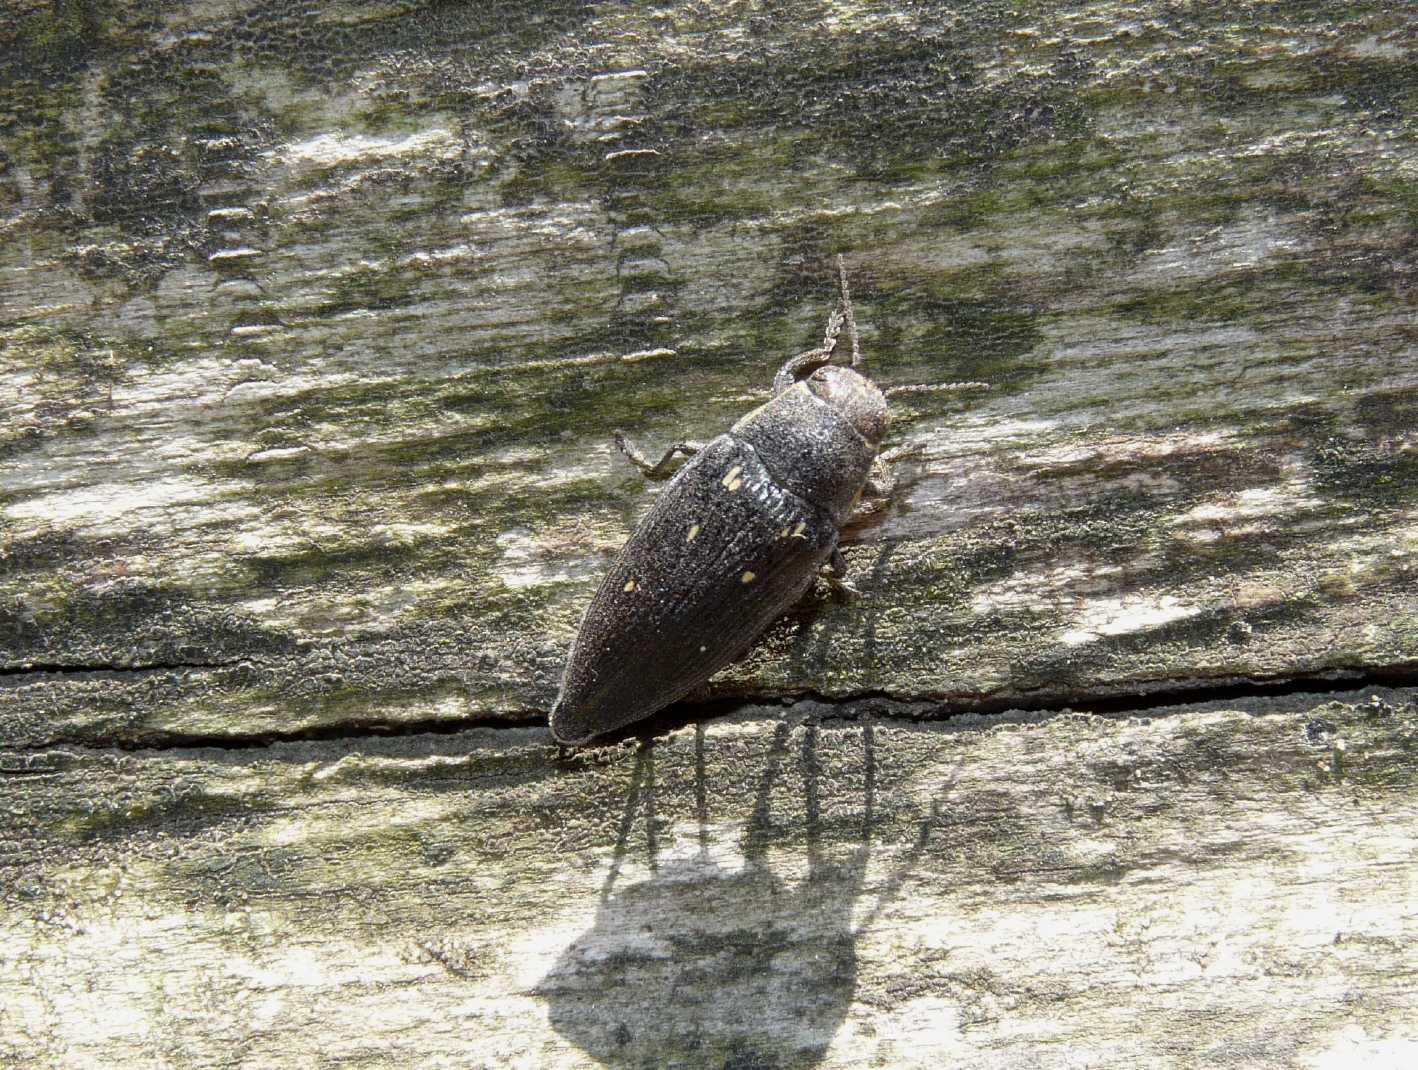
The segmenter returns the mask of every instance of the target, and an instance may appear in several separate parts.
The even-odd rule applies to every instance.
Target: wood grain
[[[0,1059],[57,1066],[572,1065],[1329,1065],[1345,1057],[1412,1062],[1411,696],[1399,690],[1370,710],[1371,686],[1418,681],[1417,25],[1400,4],[784,1],[290,4],[267,0],[78,4],[7,0],[0,23],[0,738],[6,749]],[[666,745],[556,760],[542,728],[576,624],[602,570],[654,497],[610,446],[616,428],[647,449],[715,435],[762,399],[777,364],[820,338],[838,252],[847,258],[869,371],[887,388],[983,379],[987,393],[897,392],[891,445],[916,445],[893,503],[846,548],[857,600],[809,599],[712,684],[712,703],[680,706],[652,725]],[[1374,779],[1341,773],[1340,739],[1362,749]]]
[[[11,797],[0,982],[5,1057],[14,1065],[89,1066],[939,1066],[944,1059],[970,1066],[1336,1066],[1365,1052],[1394,1068],[1414,1054],[1418,933],[1414,692],[1187,706],[1153,718],[1033,715],[919,724],[879,717],[815,724],[759,708],[640,747],[605,748],[558,762],[541,729],[483,729],[450,735],[124,754],[58,749],[0,758]]]

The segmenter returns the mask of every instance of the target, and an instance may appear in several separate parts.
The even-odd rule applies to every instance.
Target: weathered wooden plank
[[[1418,658],[1415,235],[1418,205],[1418,28],[1399,4],[789,3],[291,4],[220,0],[168,6],[7,1],[0,23],[0,921],[0,1063],[30,1066],[980,1066],[1411,1065],[1415,1060],[1414,693],[1221,701],[1098,717],[1036,711],[1239,681],[1409,681]],[[663,744],[556,758],[540,726],[582,605],[651,494],[609,451],[616,426],[645,444],[712,435],[760,398],[774,365],[819,337],[836,252],[847,255],[871,371],[887,386],[986,378],[988,395],[901,394],[893,442],[918,444],[896,504],[848,548],[861,599],[806,604],[715,683],[718,694],[792,704],[670,712]],[[913,723],[1022,704],[1036,713]]]
[[[147,5],[18,6],[0,41],[4,169],[0,182],[0,656],[0,729],[15,742],[150,742],[538,715],[545,710],[594,576],[646,506],[648,494],[608,447],[614,426],[650,443],[715,433],[757,400],[774,364],[814,340],[832,296],[830,253],[848,254],[871,367],[887,385],[988,378],[988,396],[902,395],[895,441],[921,445],[895,509],[848,553],[865,598],[807,608],[717,683],[723,695],[884,693],[964,708],[1411,665],[1415,657],[1414,227],[1414,23],[1391,5],[950,4],[628,5],[540,4],[535,18],[503,5],[271,5],[222,0],[150,14]]]
[[[919,724],[867,716],[812,725],[768,708],[673,733],[650,749],[606,748],[558,763],[539,729],[488,729],[374,741],[285,743],[263,748],[108,752],[66,748],[4,755],[7,880],[0,885],[0,1059],[10,1065],[74,1067],[504,1066],[1156,1067],[1410,1065],[1418,1051],[1417,704],[1414,691],[1208,704],[1147,718],[1035,715]]]

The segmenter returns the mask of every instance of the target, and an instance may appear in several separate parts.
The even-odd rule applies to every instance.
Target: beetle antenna
[[[822,346],[816,351],[830,356],[835,349],[844,319],[843,313],[840,307],[830,313],[827,322]]]
[[[821,367],[831,363],[843,325],[847,326],[852,346],[852,365],[860,363],[860,347],[843,257],[838,253],[837,262],[840,294],[838,306],[829,314],[822,343],[818,348],[796,355],[783,364],[773,379],[772,392],[774,397]]]
[[[887,388],[882,392],[887,397],[899,394],[949,392],[963,392],[975,390],[990,390],[990,384],[978,381],[965,381],[934,384],[908,384]]]
[[[851,365],[854,367],[860,364],[860,345],[843,255],[839,253],[836,258],[838,271],[840,295],[840,311],[847,327],[851,345],[852,356]]]

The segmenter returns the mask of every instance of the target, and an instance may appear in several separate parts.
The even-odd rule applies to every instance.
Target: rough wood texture
[[[23,832],[12,842],[0,986],[0,1053],[21,1065],[148,1067],[570,1067],[1309,1066],[1409,1067],[1418,1048],[1418,866],[1412,832],[1418,817],[1418,707],[1411,692],[1348,703],[1306,697],[1180,711],[1153,720],[1039,715],[948,724],[774,725],[781,711],[753,709],[702,731],[683,727],[651,749],[608,748],[557,764],[540,729],[479,729],[458,735],[135,753],[53,750],[5,765]]]
[[[977,711],[1087,707],[1247,682],[1411,682],[1418,659],[1418,240],[1418,23],[1397,4],[731,3],[339,3],[2,0],[0,24],[0,725],[7,790],[0,1053],[63,1065],[217,1065],[337,1064],[932,1065],[952,1054],[972,1065],[1319,1065],[1345,1049],[1412,1061],[1413,932],[1411,710],[1335,714],[1378,771],[1373,782],[1340,778],[1309,700],[1289,698],[1263,718],[1217,709],[1138,722],[1057,719],[1000,731],[899,721]],[[894,444],[916,443],[896,504],[848,548],[860,600],[806,604],[714,683],[719,698],[797,701],[737,712],[693,751],[682,729],[655,758],[655,790],[621,750],[557,765],[540,728],[577,620],[600,571],[654,493],[609,448],[613,427],[647,446],[714,435],[760,398],[776,363],[819,337],[837,251],[848,257],[869,367],[885,386],[984,378],[988,395],[900,393]],[[775,730],[774,721],[877,712],[868,765],[863,727]],[[705,799],[707,861],[677,853],[698,798]],[[1095,816],[1083,786],[1097,782],[1126,801],[1126,821]],[[670,712],[662,728],[724,711],[727,705]],[[664,823],[619,822],[651,798]],[[674,927],[631,938],[663,910]]]

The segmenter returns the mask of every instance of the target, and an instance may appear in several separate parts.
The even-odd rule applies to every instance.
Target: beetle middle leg
[[[847,567],[846,561],[840,547],[834,549],[830,558],[819,570],[819,576],[827,582],[836,597],[843,601],[861,594],[859,590],[846,581]]]
[[[658,461],[651,463],[637,450],[632,446],[621,431],[613,431],[613,438],[617,447],[624,456],[638,468],[647,479],[656,480],[664,480],[673,475],[675,468],[673,462],[676,454],[681,454],[686,457],[693,456],[702,448],[699,444],[687,441],[675,443],[666,449]]]

